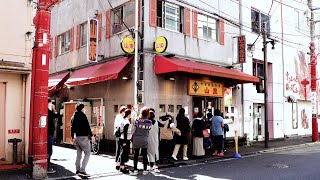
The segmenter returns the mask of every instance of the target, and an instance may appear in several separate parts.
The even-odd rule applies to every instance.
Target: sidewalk
[[[52,160],[52,168],[57,172],[53,174],[49,174],[49,179],[79,179],[79,177],[75,175],[75,165],[76,151],[73,149],[64,147],[54,146]],[[292,149],[301,147],[306,146],[315,145],[311,141],[311,137],[309,136],[307,137],[301,137],[286,139],[271,141],[269,143],[269,148],[264,148],[264,142],[254,142],[250,147],[243,146],[239,147],[239,153],[243,156],[250,155],[258,153],[270,152],[279,150],[284,149]],[[131,179],[136,179],[136,176],[126,176],[119,172],[115,169],[115,165],[113,153],[109,154],[110,155],[104,153],[97,155],[91,155],[87,169],[87,173],[93,175],[92,178],[107,177],[114,179],[122,178]],[[212,161],[216,161],[225,158],[231,158],[234,153],[234,147],[228,147],[224,157],[215,157],[211,155],[207,155],[201,159],[196,159],[190,156],[188,161],[179,160],[172,164],[160,164],[158,169],[164,169],[168,167],[173,167],[186,165],[203,162]],[[27,168],[21,168],[23,169],[0,170],[0,179],[11,180],[29,179],[27,174],[29,173]],[[129,166],[133,166],[133,162],[131,159],[128,164]],[[140,162],[137,168],[142,169],[142,165]]]

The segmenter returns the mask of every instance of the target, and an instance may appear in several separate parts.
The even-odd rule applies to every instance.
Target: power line
[[[113,29],[114,28],[115,28],[114,24],[111,23],[111,19],[109,18],[105,12],[106,10],[103,8],[100,0],[98,0],[99,7],[100,7],[106,18],[106,20],[107,18],[110,23]],[[119,34],[117,34],[117,37],[121,40],[122,40]],[[104,30],[107,30],[105,29],[109,27],[106,27],[105,27]],[[105,25],[107,26],[107,24]]]

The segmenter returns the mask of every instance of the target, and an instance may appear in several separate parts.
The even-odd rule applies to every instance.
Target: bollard
[[[13,145],[13,165],[16,165],[17,163],[17,153],[18,149],[17,151],[17,146],[19,142],[23,142],[21,141],[23,140],[15,138],[13,139],[8,139],[8,143],[12,143]]]
[[[237,130],[235,130],[235,155],[234,153],[233,158],[241,158],[241,156],[238,152],[238,137]]]

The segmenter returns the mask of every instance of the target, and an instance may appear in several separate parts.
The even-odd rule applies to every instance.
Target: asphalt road
[[[139,175],[138,179],[186,179],[231,180],[275,180],[279,179],[284,180],[320,180],[320,144],[314,146],[292,150],[278,152],[268,153],[241,158],[243,159],[228,159],[218,162],[210,162],[199,164],[195,164],[187,166],[168,168],[157,174],[150,174],[146,176]]]

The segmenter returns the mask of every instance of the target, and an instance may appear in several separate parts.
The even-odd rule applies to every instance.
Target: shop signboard
[[[239,36],[238,39],[238,51],[239,63],[245,63],[246,61],[246,50],[245,46],[246,46],[245,36]]]
[[[154,50],[159,53],[162,53],[166,51],[168,44],[168,42],[166,38],[162,36],[161,36],[157,38],[154,44]]]
[[[87,42],[89,42],[87,48],[87,57],[89,62],[97,62],[98,46],[98,20],[94,18],[89,18],[88,23],[89,23],[88,28],[88,34],[89,34]]]
[[[222,83],[218,83],[207,80],[197,80],[189,79],[188,84],[188,95],[202,96],[219,97],[223,97],[224,95],[224,87]]]
[[[135,48],[135,43],[133,38],[131,37],[125,37],[122,41],[121,43],[121,47],[124,52],[129,54],[134,52]]]

